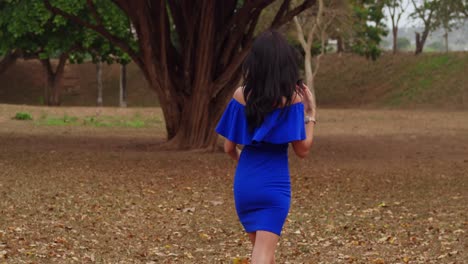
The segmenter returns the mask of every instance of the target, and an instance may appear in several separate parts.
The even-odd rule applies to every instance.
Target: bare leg
[[[250,232],[252,233],[248,233],[248,235],[253,247],[255,246],[256,234],[256,232]]]
[[[255,245],[252,254],[252,264],[270,264],[274,263],[275,259],[275,252],[278,240],[279,240],[279,236],[273,233],[266,231],[257,231],[256,234]]]

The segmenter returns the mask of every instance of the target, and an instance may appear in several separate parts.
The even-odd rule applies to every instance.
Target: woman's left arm
[[[237,144],[227,139],[225,139],[224,146],[224,150],[230,157],[236,161],[238,161],[240,156],[240,152],[242,152],[237,148]]]

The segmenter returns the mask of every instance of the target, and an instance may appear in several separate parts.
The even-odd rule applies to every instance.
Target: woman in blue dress
[[[288,161],[288,147],[290,143],[296,155],[302,158],[307,155],[312,144],[316,112],[312,93],[305,85],[296,83],[299,77],[295,51],[278,32],[269,30],[257,37],[243,64],[243,86],[237,89],[217,125],[216,131],[225,138],[224,148],[226,153],[238,162],[234,179],[234,197],[236,210],[240,221],[253,244],[252,264],[269,264],[275,262],[274,256],[277,243],[290,208],[291,198],[291,190]],[[242,151],[238,150],[237,145],[244,145]]]

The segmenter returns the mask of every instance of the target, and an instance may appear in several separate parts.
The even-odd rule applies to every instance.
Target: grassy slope
[[[396,56],[386,54],[375,62],[354,56],[346,55],[340,57],[336,55],[329,55],[324,58],[317,79],[316,88],[319,105],[333,107],[350,107],[363,106],[372,107],[425,108],[468,109],[468,53],[433,54],[429,53],[417,57],[411,54],[400,54]]]
[[[339,56],[335,54],[326,55],[322,61],[316,84],[317,96],[319,105],[323,107],[431,108],[458,109],[468,109],[468,53],[456,53],[444,54],[428,53],[417,57],[409,53],[394,55],[386,54],[374,62],[352,55]],[[0,103],[29,104],[40,104],[42,93],[42,72],[39,64],[35,61],[19,62],[0,77]],[[88,63],[83,65],[69,65],[66,71],[63,98],[63,105],[70,106],[95,106],[96,86],[94,65]],[[144,78],[135,65],[129,65],[129,106],[157,106],[157,100],[154,92],[150,90]],[[104,66],[104,105],[115,106],[118,102],[119,69],[117,65]]]

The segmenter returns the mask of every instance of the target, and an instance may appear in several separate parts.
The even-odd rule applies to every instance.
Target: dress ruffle
[[[217,133],[238,144],[245,145],[253,145],[262,142],[277,144],[283,144],[298,140],[304,140],[306,136],[304,121],[304,105],[301,103],[296,103],[288,106],[283,109],[279,108],[267,115],[263,123],[252,132],[249,129],[245,113],[245,106],[234,99],[231,99],[216,128]]]

